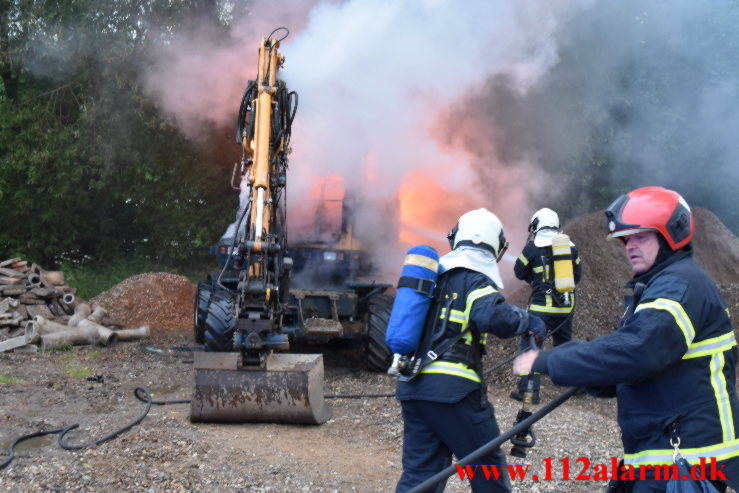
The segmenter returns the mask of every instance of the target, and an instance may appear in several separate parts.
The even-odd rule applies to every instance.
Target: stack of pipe
[[[37,314],[33,319],[26,322],[24,335],[0,342],[0,352],[22,348],[32,345],[47,350],[72,345],[90,345],[95,344],[105,346],[112,344],[118,341],[127,341],[150,337],[150,329],[147,324],[134,329],[114,330],[101,324],[106,315],[104,309],[98,306],[93,307],[87,303],[79,303],[74,309],[73,314],[65,324],[55,322]]]

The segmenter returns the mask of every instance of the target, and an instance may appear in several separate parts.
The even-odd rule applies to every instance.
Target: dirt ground
[[[364,398],[360,399],[330,399],[334,418],[320,426],[260,424],[190,424],[188,403],[153,407],[140,424],[101,445],[70,451],[60,447],[54,434],[20,443],[14,461],[0,472],[0,491],[119,491],[370,492],[392,491],[401,471],[402,423],[399,404],[392,398]],[[107,347],[76,346],[70,350],[39,353],[1,353],[0,363],[0,463],[9,444],[21,435],[80,424],[64,438],[70,446],[96,440],[138,419],[146,407],[133,396],[135,387],[148,387],[155,400],[190,399],[193,384],[192,351],[201,349],[192,342],[192,313],[195,288],[187,279],[168,273],[150,273],[132,277],[92,300],[108,309],[111,316],[131,328],[147,323],[153,328],[152,339],[117,344]],[[608,464],[622,453],[615,417],[615,402],[577,395],[535,426],[538,442],[525,459],[508,459],[514,464],[530,464],[529,475],[544,476],[546,458],[552,458],[552,480],[514,482],[514,492],[590,492],[603,490],[604,481],[561,480],[564,460],[569,460],[569,476],[574,479],[584,466],[577,458],[588,457],[591,474],[595,464]],[[579,289],[575,331],[579,338],[592,338],[611,329],[621,306],[621,286],[629,277],[619,245],[603,242],[601,214],[582,217],[565,227],[581,251],[585,277]],[[739,241],[708,211],[698,210],[695,215],[707,238],[696,241],[696,257],[718,281],[732,311],[735,328],[739,309]],[[393,393],[394,378],[366,371],[362,346],[337,344],[297,349],[324,353],[326,394]],[[502,429],[509,429],[521,404],[507,398],[514,381],[508,365],[488,376],[489,396]],[[515,341],[491,345],[486,368],[513,352]],[[470,491],[467,484],[452,476],[446,491]],[[542,391],[544,403],[561,391],[546,380]],[[506,295],[519,305],[525,304],[527,293],[521,289]]]
[[[259,424],[191,424],[188,403],[154,407],[139,425],[108,442],[77,451],[64,450],[56,444],[57,435],[34,438],[17,446],[16,458],[0,475],[0,491],[142,491],[369,492],[392,491],[401,471],[402,422],[398,403],[392,398],[330,400],[334,417],[322,426]],[[146,407],[133,396],[135,387],[146,386],[157,400],[189,399],[192,387],[192,353],[184,349],[192,344],[188,334],[159,334],[149,341],[121,343],[105,348],[80,346],[71,351],[36,354],[5,354],[0,357],[0,374],[18,379],[16,383],[0,385],[1,448],[6,449],[13,439],[35,431],[56,429],[77,423],[81,426],[67,435],[64,442],[73,445],[94,441],[136,419]],[[576,459],[586,454],[594,464],[620,452],[612,402],[577,396],[537,427],[540,443],[525,462],[542,475],[545,457]],[[394,384],[390,376],[366,372],[359,347],[325,347],[326,394],[392,393]],[[491,386],[490,393],[502,429],[513,424],[519,405],[507,398],[510,385]],[[600,482],[525,482],[515,491],[592,491]],[[453,477],[446,491],[467,491],[467,486]],[[553,397],[558,391],[550,386],[544,389],[545,398]],[[580,471],[571,467],[572,478]],[[583,441],[593,442],[585,450]],[[561,464],[555,461],[554,475]]]

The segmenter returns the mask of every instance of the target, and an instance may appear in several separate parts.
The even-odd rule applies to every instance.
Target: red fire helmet
[[[621,237],[637,233],[641,231],[655,231],[662,235],[672,250],[676,250],[688,244],[692,239],[695,227],[692,213],[686,201],[677,192],[661,187],[642,187],[618,198],[606,209],[605,213],[608,220],[609,238]]]

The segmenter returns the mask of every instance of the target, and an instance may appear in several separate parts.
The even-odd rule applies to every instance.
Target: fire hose
[[[526,448],[532,448],[536,442],[536,436],[531,426],[523,429],[512,437],[511,441],[513,445],[510,454],[515,457],[522,458],[526,458]],[[517,412],[516,422],[514,426],[524,421],[533,414],[531,410],[533,404],[534,382],[533,375],[528,379],[527,388],[524,393],[523,401],[521,409]],[[538,349],[535,336],[531,333],[529,336],[529,348],[534,350]]]
[[[323,397],[327,399],[348,398],[360,399],[358,398],[390,398],[395,397],[395,393],[387,393],[383,394],[328,394]],[[488,375],[488,374],[509,363],[528,349],[517,352],[495,364],[483,372],[483,376]],[[541,338],[541,343],[554,335],[572,316],[572,311],[570,314],[551,331]]]
[[[461,459],[455,464],[453,464],[411,489],[409,493],[419,493],[429,491],[439,483],[454,474],[457,470],[456,466],[459,465],[471,464],[492,451],[500,447],[511,438],[529,428],[538,421],[558,407],[582,389],[578,387],[570,387],[542,407],[537,411],[513,427],[509,430]]]
[[[80,424],[76,424],[53,430],[44,430],[21,436],[13,441],[8,447],[7,452],[8,457],[0,464],[0,471],[8,466],[15,457],[14,447],[28,439],[59,433],[58,444],[63,448],[69,450],[77,450],[102,443],[114,438],[141,423],[148,413],[152,405],[164,405],[190,403],[190,400],[159,401],[153,401],[149,390],[144,387],[138,387],[133,391],[137,399],[146,403],[146,408],[138,418],[131,423],[95,441],[78,445],[70,445],[64,442],[64,437],[72,430],[78,428]],[[532,447],[536,439],[529,427],[581,389],[571,387],[533,414],[529,413],[528,417],[522,416],[520,412],[517,418],[517,424],[507,432],[477,451],[464,458],[462,462],[472,460],[496,448],[509,439],[518,435],[523,437],[518,440],[524,440],[527,434],[532,435],[532,440],[523,444],[514,442],[514,450],[510,453],[514,454],[515,446]],[[382,398],[395,397],[394,393],[386,394],[327,394],[323,398]],[[522,352],[518,352],[483,373],[487,374],[511,361]],[[449,468],[430,479],[441,477],[443,479],[454,473],[454,468],[447,474],[442,476]],[[566,320],[542,339],[543,340],[550,336],[566,322]],[[144,348],[149,351],[160,353],[152,348]],[[485,451],[475,456],[484,448]],[[429,479],[420,486],[426,485]],[[415,489],[411,491],[424,491]],[[490,445],[497,442],[495,446]],[[434,484],[440,480],[430,484]]]

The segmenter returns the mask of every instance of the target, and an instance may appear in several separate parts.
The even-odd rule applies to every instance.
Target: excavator
[[[325,404],[323,394],[323,360],[321,354],[291,354],[288,336],[282,330],[289,300],[290,280],[293,262],[287,253],[285,191],[292,124],[297,108],[297,94],[288,90],[284,81],[278,79],[278,72],[284,63],[284,57],[279,51],[280,44],[290,32],[283,26],[261,40],[259,48],[257,77],[247,84],[238,114],[236,140],[242,149],[241,163],[234,166],[231,186],[240,192],[240,204],[237,216],[215,248],[221,269],[199,283],[195,306],[196,341],[204,344],[204,351],[195,352],[194,363],[195,383],[190,412],[191,422],[260,422],[320,424],[330,419],[331,409]],[[240,178],[239,185],[234,185],[237,172]]]

